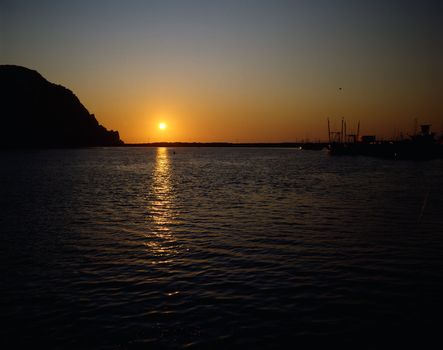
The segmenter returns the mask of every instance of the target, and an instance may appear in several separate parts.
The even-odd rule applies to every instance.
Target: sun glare
[[[165,130],[167,128],[167,124],[163,122],[160,122],[158,126],[160,130]]]

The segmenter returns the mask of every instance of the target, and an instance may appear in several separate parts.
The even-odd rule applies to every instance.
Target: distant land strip
[[[152,143],[126,143],[120,146],[123,147],[253,147],[292,148],[315,149],[322,149],[328,146],[328,143],[316,142],[317,143],[299,142],[291,142],[269,143],[241,143],[219,142],[154,142]]]

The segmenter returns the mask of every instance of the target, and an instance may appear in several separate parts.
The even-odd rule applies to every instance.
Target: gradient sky
[[[72,89],[87,108],[107,129],[118,129],[124,142],[183,141],[205,141],[264,142],[327,139],[326,117],[330,117],[337,129],[343,116],[353,128],[360,120],[363,133],[388,137],[411,132],[416,117],[421,122],[432,122],[434,131],[443,132],[443,2],[434,0],[308,1],[268,0],[205,1],[193,0],[87,0],[40,0],[0,0],[0,63],[22,65],[39,71],[46,79]],[[161,120],[169,125],[165,131],[160,131],[157,126]]]

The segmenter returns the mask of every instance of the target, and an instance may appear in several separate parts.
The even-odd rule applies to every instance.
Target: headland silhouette
[[[2,132],[0,139],[0,148],[56,148],[102,146],[114,146],[124,144],[120,139],[118,131],[108,131],[104,126],[100,125],[94,115],[89,112],[72,91],[62,86],[50,82],[37,72],[24,67],[12,65],[0,65],[0,97]]]

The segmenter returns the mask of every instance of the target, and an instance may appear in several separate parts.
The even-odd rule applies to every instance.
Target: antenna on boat
[[[328,142],[331,143],[331,138],[330,125],[330,121],[328,116],[327,120],[328,126]]]
[[[340,143],[343,143],[343,137],[344,123],[344,119],[342,116],[341,128],[340,139]]]

